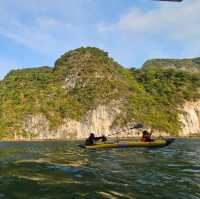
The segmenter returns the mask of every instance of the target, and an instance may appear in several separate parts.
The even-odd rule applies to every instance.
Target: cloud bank
[[[99,31],[108,33],[111,32],[127,37],[131,40],[135,41],[135,38],[142,40],[149,40],[153,39],[155,44],[157,43],[159,47],[163,45],[159,42],[167,42],[173,44],[175,49],[178,46],[182,48],[181,53],[176,53],[185,56],[189,56],[200,55],[200,42],[199,38],[200,34],[200,0],[191,0],[184,2],[186,3],[173,5],[169,3],[165,4],[160,3],[160,7],[150,10],[146,11],[145,9],[133,7],[127,12],[121,16],[119,20],[115,23],[109,24],[104,23],[99,25]]]

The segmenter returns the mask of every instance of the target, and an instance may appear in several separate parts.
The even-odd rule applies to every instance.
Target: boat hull
[[[154,148],[163,147],[167,146],[173,142],[175,140],[173,139],[165,139],[161,140],[155,140],[151,142],[132,141],[127,142],[111,143],[101,143],[89,146],[82,145],[78,145],[82,148],[91,149],[104,149],[121,148],[133,148],[137,147]]]

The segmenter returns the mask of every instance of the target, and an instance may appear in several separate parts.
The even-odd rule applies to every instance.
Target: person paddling
[[[149,132],[145,130],[144,132],[143,130],[143,136],[142,134],[141,142],[150,142],[154,140],[150,138],[152,137],[151,136],[153,131],[152,130],[149,134]]]
[[[86,140],[85,144],[86,146],[95,145],[97,141],[101,140],[103,142],[107,141],[107,139],[104,135],[99,137],[95,137],[95,135],[96,134],[92,133],[90,135]]]

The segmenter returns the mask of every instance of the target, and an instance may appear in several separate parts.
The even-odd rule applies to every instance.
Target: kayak
[[[169,139],[155,140],[150,142],[132,141],[127,142],[111,143],[98,143],[94,145],[79,145],[79,147],[87,149],[104,149],[121,148],[129,148],[140,147],[153,148],[164,147],[169,145],[176,139],[171,138]]]

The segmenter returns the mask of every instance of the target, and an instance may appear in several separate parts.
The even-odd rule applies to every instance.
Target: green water
[[[36,199],[40,198],[45,199],[57,199],[86,198],[90,199],[107,198],[135,198],[139,199],[142,198],[191,199],[195,199],[200,198],[200,139],[190,139],[186,140],[180,139],[170,146],[165,148],[152,150],[142,149],[121,149],[94,151],[83,150],[77,147],[78,142],[28,142],[0,143],[0,199],[6,198],[32,199]]]

